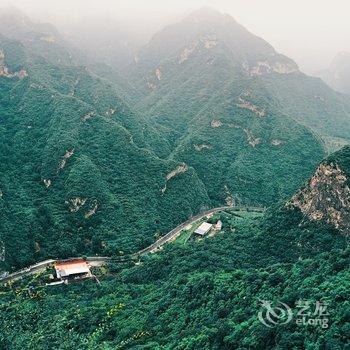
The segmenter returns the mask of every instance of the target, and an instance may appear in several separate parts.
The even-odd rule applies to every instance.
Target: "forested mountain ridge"
[[[290,59],[276,52],[270,44],[252,34],[231,17],[209,9],[202,9],[192,14],[180,22],[169,26],[156,34],[145,47],[140,50],[135,63],[131,65],[127,75],[143,96],[136,98],[139,110],[145,111],[149,117],[159,125],[159,129],[168,140],[172,149],[167,156],[193,166],[208,189],[211,199],[216,203],[240,203],[270,205],[276,198],[289,197],[313,171],[316,164],[324,157],[326,145],[316,129],[311,128],[314,111],[310,114],[309,97],[303,97],[303,104],[297,108],[289,95],[302,93],[289,82],[305,79],[295,63]],[[349,114],[343,117],[344,123],[336,126],[343,132],[350,124]],[[335,123],[336,118],[329,114],[329,123]],[[301,118],[296,118],[295,108]],[[286,87],[280,86],[286,80]],[[289,92],[289,85],[293,91]]]
[[[201,10],[156,35],[142,51],[122,81],[113,66],[92,65],[50,26],[37,25],[23,18],[0,22],[0,247],[1,271],[10,271],[50,257],[57,259],[89,255],[118,256],[137,251],[194,214],[217,205],[241,203],[272,205],[261,218],[248,211],[224,211],[206,220],[215,223],[221,219],[222,229],[201,239],[192,236],[186,241],[176,240],[156,253],[91,269],[96,278],[66,285],[46,285],[54,273],[52,269],[0,286],[0,348],[8,350],[89,349],[185,350],[326,350],[349,349],[350,227],[350,146],[325,158],[326,149],[337,148],[349,135],[348,98],[336,93],[316,79],[303,75],[292,60],[278,53],[265,41],[252,35],[230,17],[210,10]],[[301,301],[327,304],[327,327],[315,324],[299,325],[294,321]],[[268,327],[259,321],[262,301],[271,301],[272,305],[286,304],[293,311],[294,319]]]
[[[65,257],[89,253],[120,254],[124,251],[133,252],[153,241],[157,235],[164,233],[194,214],[211,205],[204,186],[192,168],[187,166],[185,171],[176,171],[183,165],[178,162],[159,159],[153,150],[162,148],[166,143],[142,117],[130,111],[129,107],[117,96],[115,90],[104,80],[98,77],[82,66],[55,64],[39,51],[35,54],[20,42],[6,39],[3,35],[0,40],[1,57],[0,92],[1,123],[0,172],[1,239],[5,246],[6,257],[4,267],[8,269],[29,264],[44,257]]]
[[[226,96],[226,92],[233,87],[239,88],[240,92],[234,96],[234,104],[240,104],[246,94],[252,94],[251,106],[245,106],[258,113],[269,107],[268,99],[273,99],[272,105],[281,113],[295,119],[326,137],[348,138],[350,127],[350,101],[347,96],[336,93],[319,79],[310,77],[300,72],[298,67],[294,61],[278,52],[266,41],[254,35],[234,20],[231,16],[209,9],[203,9],[191,14],[180,22],[166,27],[155,35],[139,52],[134,63],[128,71],[128,76],[145,95],[140,104],[141,108],[149,108],[149,114],[159,118],[165,124],[170,121],[175,130],[186,131],[186,123],[204,109],[213,92],[218,95]],[[262,101],[256,98],[265,96],[268,100]],[[220,104],[228,104],[228,101],[221,100]],[[175,117],[181,114],[181,119]]]

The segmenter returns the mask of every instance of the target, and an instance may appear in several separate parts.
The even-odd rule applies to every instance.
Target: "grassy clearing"
[[[248,211],[246,210],[238,210],[236,211],[230,211],[230,213],[236,216],[238,217],[236,218],[249,219],[253,219],[262,217],[265,214],[261,212]]]
[[[190,229],[186,230],[187,229],[182,230],[181,234],[179,236],[175,241],[177,243],[182,244],[186,244],[189,239],[193,233],[203,222],[207,220],[206,218],[203,218],[193,223]]]
[[[234,225],[238,227],[242,224],[246,223],[251,220],[262,217],[264,213],[244,210],[231,211],[231,210],[227,212],[231,215],[232,215],[231,220],[234,224]],[[192,224],[191,228],[187,230],[185,229],[183,230],[175,241],[178,244],[186,244],[191,237],[194,231],[204,222],[208,220],[206,217],[199,220]],[[217,219],[219,219],[221,215],[216,214],[214,215],[217,215]],[[224,214],[224,212],[221,213]]]

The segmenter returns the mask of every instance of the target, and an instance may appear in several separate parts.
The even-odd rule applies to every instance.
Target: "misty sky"
[[[303,70],[310,73],[328,66],[334,55],[340,51],[350,51],[350,0],[204,0],[85,0],[0,0],[0,6],[12,5],[17,7],[36,19],[62,24],[63,22],[88,17],[106,15],[117,19],[139,21],[144,25],[148,24],[155,29],[161,25],[178,19],[189,12],[204,6],[208,6],[229,13],[239,22],[255,34],[262,37],[272,44],[278,51],[296,60]]]

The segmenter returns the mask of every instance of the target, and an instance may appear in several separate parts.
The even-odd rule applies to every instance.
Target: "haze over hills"
[[[315,74],[321,78],[330,86],[337,91],[342,92],[340,93],[350,94],[350,52],[340,52],[335,56],[328,69],[316,72]]]
[[[176,88],[185,87],[195,84],[200,70],[207,74],[201,80],[212,85],[207,90],[221,94],[230,89],[227,85],[239,75],[235,80],[248,80],[248,84],[257,85],[256,89],[264,89],[271,94],[281,110],[303,124],[313,129],[322,135],[332,137],[348,137],[349,125],[349,102],[347,98],[335,93],[319,80],[306,76],[299,71],[297,65],[290,59],[276,52],[271,45],[262,39],[255,36],[236,22],[231,16],[220,13],[210,9],[205,8],[192,14],[181,22],[169,26],[155,35],[149,43],[139,51],[131,76],[139,87],[143,90],[146,96],[141,103],[142,107],[153,104],[156,113],[163,113],[162,106]],[[241,90],[248,87],[242,85]],[[204,103],[197,103],[200,107]],[[296,87],[299,82],[300,86]]]
[[[93,61],[107,64],[115,68],[119,72],[126,68],[129,63],[133,61],[135,53],[147,40],[147,34],[140,33],[125,22],[118,22],[112,19],[98,18],[86,18],[80,22],[72,24],[64,28],[67,33],[67,39],[82,50],[86,56]]]

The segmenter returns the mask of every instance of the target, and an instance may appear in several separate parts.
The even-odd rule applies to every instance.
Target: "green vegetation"
[[[292,61],[278,54],[264,41],[253,36],[235,22],[228,21],[227,28],[219,26],[221,15],[211,15],[194,31],[188,30],[195,25],[191,18],[162,32],[143,49],[139,64],[130,71],[131,79],[122,78],[107,66],[98,65],[88,68],[77,65],[80,57],[51,26],[35,26],[28,19],[4,20],[2,32],[12,39],[1,36],[0,47],[4,54],[4,63],[11,71],[26,70],[28,76],[23,79],[0,77],[0,127],[2,138],[0,149],[0,240],[5,243],[6,257],[2,269],[11,270],[48,257],[66,257],[85,254],[118,255],[137,251],[191,216],[210,207],[234,203],[269,205],[282,198],[288,198],[313,172],[316,165],[325,155],[323,142],[308,129],[295,122],[276,99],[263,77],[250,77],[236,65],[245,57],[253,67],[256,58],[267,54],[284,64],[294,66]],[[250,39],[250,44],[234,52],[230,48],[243,38]],[[201,48],[189,56],[180,56],[197,40]],[[208,25],[219,30],[213,38],[204,32]],[[166,39],[180,30],[184,35],[174,42]],[[182,162],[188,166],[184,172],[175,173]],[[139,112],[132,111],[125,101],[131,101]],[[151,91],[145,81],[157,86]],[[274,79],[282,79],[281,75],[273,74]],[[157,48],[166,48],[158,55]],[[159,65],[158,79],[154,74]],[[173,47],[161,46],[165,42]]]
[[[222,232],[209,239],[189,239],[198,222],[158,253],[145,256],[139,261],[127,261],[93,269],[101,284],[91,280],[66,285],[46,286],[53,269],[0,286],[0,348],[8,350],[88,349],[261,350],[336,350],[349,349],[350,316],[349,309],[350,254],[348,233],[350,209],[348,201],[350,170],[350,146],[323,160],[324,173],[305,184],[327,151],[347,142],[350,129],[348,99],[331,91],[318,80],[300,74],[293,61],[277,53],[268,43],[254,36],[230,18],[204,10],[160,32],[141,50],[139,61],[123,79],[109,67],[101,65],[86,67],[78,64],[82,59],[51,26],[34,24],[24,18],[0,20],[0,65],[10,72],[26,71],[21,77],[0,74],[0,245],[5,247],[0,266],[1,272],[14,270],[49,257],[61,259],[74,256],[100,255],[117,256],[138,251],[192,216],[211,207],[237,203],[270,206],[265,215],[247,211],[225,211],[208,220],[223,222]],[[329,328],[299,325],[294,322],[266,327],[258,319],[262,300],[286,303],[295,313],[300,300],[328,302]],[[307,194],[300,200],[286,202],[299,187]]]
[[[272,205],[277,199],[288,198],[313,172],[315,166],[329,150],[340,149],[339,139],[347,143],[350,130],[350,99],[334,92],[318,79],[308,77],[299,72],[295,63],[277,52],[266,42],[250,33],[231,18],[212,11],[204,10],[162,30],[140,51],[138,61],[129,71],[128,76],[140,93],[134,98],[139,110],[146,114],[151,122],[158,124],[158,130],[169,141],[167,158],[183,162],[193,167],[206,187],[210,198],[216,206],[226,201],[255,205]]]
[[[193,230],[191,226],[191,228],[186,230],[187,229],[182,230],[180,236],[174,241],[177,243],[182,244],[186,244],[189,239],[192,235],[195,228]],[[198,227],[197,224],[196,226]]]
[[[80,67],[61,67],[53,65],[42,57],[34,56],[20,43],[3,39],[0,43],[6,57],[11,57],[14,65],[18,53],[18,68],[26,69],[29,76],[23,79],[0,77],[1,84],[0,99],[2,141],[0,147],[0,239],[5,245],[6,260],[2,267],[6,270],[15,269],[49,257],[60,258],[88,254],[113,255],[134,252],[152,243],[155,232],[164,234],[189,217],[209,207],[210,202],[204,186],[192,168],[167,180],[167,175],[179,166],[179,162],[159,159],[151,149],[159,142],[156,131],[122,102],[107,83]]]
[[[348,300],[350,252],[343,238],[333,229],[324,225],[305,223],[299,225],[302,219],[299,212],[281,207],[270,212],[265,219],[253,218],[245,225],[237,226],[237,215],[225,213],[220,217],[223,222],[223,232],[215,237],[185,245],[179,244],[169,244],[162,252],[146,257],[139,266],[109,267],[109,273],[103,272],[97,277],[101,280],[101,285],[91,282],[35,289],[30,294],[26,288],[36,282],[24,281],[2,289],[0,321],[3,331],[0,336],[0,344],[7,349],[32,349],[34,343],[36,349],[188,349],[325,349],[346,349],[348,345],[349,307]],[[318,326],[299,326],[294,323],[268,328],[259,322],[257,315],[261,309],[260,300],[281,301],[288,304],[295,312],[298,299],[312,301],[321,300],[328,302],[329,328],[325,329]],[[309,240],[313,236],[311,243],[302,253],[297,240],[303,237]],[[338,242],[332,246],[319,245],[327,236]],[[322,247],[316,253],[315,246]]]

